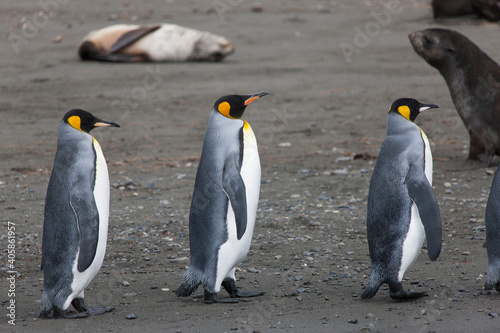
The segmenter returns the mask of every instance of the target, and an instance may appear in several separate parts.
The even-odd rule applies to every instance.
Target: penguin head
[[[246,106],[255,100],[270,93],[263,91],[248,95],[230,95],[224,96],[218,99],[215,103],[213,108],[226,117],[233,119],[240,119],[245,111]]]
[[[90,113],[86,111],[79,109],[73,109],[66,113],[62,120],[62,121],[66,123],[72,127],[78,130],[88,133],[96,127],[120,127],[119,125],[113,122],[105,121],[97,118]]]
[[[409,121],[414,122],[417,116],[422,112],[431,108],[438,108],[438,106],[433,104],[425,104],[421,103],[414,99],[410,98],[400,98],[395,101],[392,105],[388,113],[394,113],[398,114],[402,116]]]

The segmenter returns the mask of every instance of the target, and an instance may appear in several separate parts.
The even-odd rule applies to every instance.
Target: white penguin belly
[[[73,267],[73,272],[74,278],[71,286],[72,293],[65,304],[65,310],[74,298],[84,296],[84,290],[97,274],[102,265],[105,253],[107,241],[108,222],[109,214],[109,197],[110,193],[109,184],[109,179],[107,167],[101,148],[97,140],[93,139],[96,156],[95,177],[96,177],[94,190],[93,192],[99,216],[99,233],[97,247],[95,257],[90,266],[83,272],[79,272],[77,268],[78,263],[79,249]]]
[[[429,142],[427,137],[425,133],[421,130],[421,132],[423,140],[425,147],[424,151],[425,163],[425,169],[424,171],[427,178],[431,186],[432,186],[433,179],[433,162],[432,155]]]
[[[423,224],[422,224],[418,209],[416,204],[412,200],[411,211],[411,215],[409,228],[405,239],[403,243],[402,252],[401,265],[398,274],[398,281],[402,281],[405,271],[409,268],[419,255],[419,252],[425,239],[425,232]]]
[[[247,210],[247,226],[245,232],[240,240],[237,239],[237,232],[234,211],[228,208],[227,220],[228,240],[219,248],[217,268],[217,276],[215,288],[215,292],[219,292],[222,281],[227,277],[234,279],[234,267],[240,263],[246,256],[250,248],[255,222],[256,213],[258,204],[260,188],[261,176],[260,162],[257,145],[253,132],[248,124],[246,124],[244,134],[244,153],[240,173],[246,188]]]

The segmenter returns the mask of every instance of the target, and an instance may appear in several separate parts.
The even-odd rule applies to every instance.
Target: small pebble
[[[130,314],[126,316],[126,319],[132,320],[137,318],[137,316],[133,314]]]
[[[356,324],[358,323],[358,319],[352,319],[347,321],[349,322],[347,323]]]

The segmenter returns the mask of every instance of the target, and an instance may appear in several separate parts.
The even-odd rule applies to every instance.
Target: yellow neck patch
[[[218,111],[223,115],[229,118],[234,118],[230,116],[230,104],[227,102],[223,102],[218,105]]]
[[[78,130],[82,131],[81,126],[81,120],[79,116],[72,116],[67,120],[70,125],[74,128]]]
[[[410,110],[408,106],[403,105],[403,106],[398,107],[398,112],[405,118],[410,121]]]

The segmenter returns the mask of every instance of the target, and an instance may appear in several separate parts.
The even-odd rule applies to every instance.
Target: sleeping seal
[[[433,14],[435,19],[442,17],[449,17],[469,15],[473,14],[490,21],[496,21],[500,20],[500,0],[433,0],[432,2]]]
[[[433,0],[432,2],[433,14],[434,18],[445,17],[459,16],[473,14],[475,13],[474,7],[471,0]]]
[[[494,21],[495,22],[500,20],[500,0],[472,0],[472,5],[475,7],[476,11],[479,11],[480,15],[490,21]]]
[[[494,155],[500,155],[500,66],[470,40],[458,32],[451,30],[434,28],[410,33],[409,38],[416,53],[426,60],[429,64],[439,70],[448,85],[451,96],[458,113],[467,129],[470,136],[470,147],[468,160],[477,160],[486,164],[490,163]]]
[[[88,60],[118,62],[137,62],[152,61],[157,62],[180,61],[219,61],[235,51],[233,44],[225,37],[206,32],[171,24],[162,23],[145,26],[122,24],[114,25],[98,30],[90,32],[83,40],[78,52],[81,60]]]

